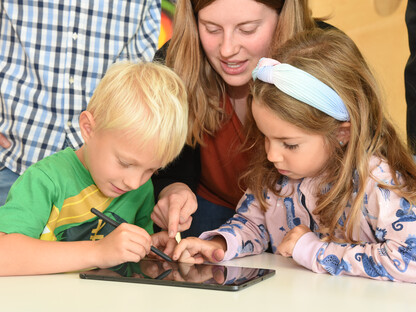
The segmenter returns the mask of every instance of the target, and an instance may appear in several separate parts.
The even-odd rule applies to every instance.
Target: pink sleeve
[[[232,235],[228,233],[221,233],[217,231],[219,230],[212,230],[214,231],[210,231],[204,232],[198,237],[204,240],[209,240],[213,238],[215,236],[222,236],[226,241],[227,247],[227,251],[225,252],[224,259],[221,261],[227,261],[239,256],[238,255],[237,249],[238,247],[236,238]]]
[[[268,248],[269,240],[269,234],[265,222],[265,213],[261,211],[252,193],[248,190],[240,201],[235,215],[219,228],[215,230],[202,233],[199,238],[207,240],[216,235],[220,235],[223,236],[227,243],[227,252],[226,250],[224,261],[239,257],[255,254],[259,254]]]
[[[293,260],[317,273],[327,272],[333,275],[344,275],[360,276],[375,279],[416,283],[416,206],[411,204],[405,199],[397,195],[394,191],[383,188],[378,181],[391,185],[393,184],[388,167],[380,165],[373,172],[377,180],[371,178],[366,185],[364,203],[362,209],[359,240],[363,243],[357,244],[328,242],[323,243],[312,233],[308,233],[302,236],[296,244],[293,253]]]
[[[316,234],[312,232],[308,232],[300,237],[297,242],[294,248],[292,255],[293,259],[299,264],[303,266],[308,269],[312,270],[313,264],[315,262],[318,251],[324,244],[316,235]]]

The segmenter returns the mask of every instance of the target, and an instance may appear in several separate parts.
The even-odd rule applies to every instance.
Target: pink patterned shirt
[[[303,224],[309,227],[312,232],[303,235],[297,242],[293,251],[293,259],[301,265],[315,272],[322,273],[328,272],[333,275],[345,275],[361,276],[376,279],[409,282],[416,283],[416,205],[410,205],[408,201],[393,192],[379,187],[379,181],[390,185],[394,183],[387,163],[374,157],[370,160],[371,176],[365,186],[365,194],[361,217],[359,237],[355,238],[365,243],[357,245],[349,244],[329,243],[321,242],[318,231],[320,224],[313,212],[316,207],[316,198],[314,191],[317,184],[317,179],[311,178],[305,178],[301,180],[291,180],[285,177],[281,182],[282,190],[281,194],[288,194],[288,197],[277,197],[271,192],[267,192],[267,201],[269,205],[267,212],[262,212],[253,194],[248,189],[240,201],[235,216],[218,229],[202,233],[200,238],[208,239],[216,235],[222,235],[227,243],[227,249],[224,260],[260,253],[266,250],[270,244],[274,253],[278,254],[277,247],[287,232],[298,225]],[[347,214],[350,207],[346,207]],[[343,217],[339,222],[343,223]]]

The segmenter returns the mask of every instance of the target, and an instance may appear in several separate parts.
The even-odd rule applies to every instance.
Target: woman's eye
[[[220,28],[213,26],[206,26],[206,31],[209,33],[216,33],[220,31]]]
[[[244,28],[240,28],[240,30],[243,34],[247,34],[247,35],[255,33],[257,28],[255,26],[254,28],[252,27],[248,28],[248,27]]]
[[[294,150],[294,149],[298,148],[299,145],[297,144],[293,144],[293,145],[285,143],[283,143],[284,147],[290,150]]]

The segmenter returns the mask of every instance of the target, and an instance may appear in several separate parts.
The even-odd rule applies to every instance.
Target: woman
[[[239,178],[247,169],[249,158],[249,151],[241,149],[245,140],[244,125],[246,114],[246,104],[252,72],[261,57],[270,55],[270,52],[298,32],[316,27],[306,0],[179,0],[176,8],[173,33],[168,47],[164,46],[155,56],[156,60],[165,59],[167,65],[172,68],[184,81],[187,88],[189,105],[189,130],[187,144],[178,159],[166,169],[153,177],[157,202],[152,217],[156,224],[169,230],[169,236],[173,237],[177,231],[187,230],[182,236],[198,236],[201,232],[218,227],[234,214],[234,210],[245,189]],[[198,208],[195,214],[189,217]]]

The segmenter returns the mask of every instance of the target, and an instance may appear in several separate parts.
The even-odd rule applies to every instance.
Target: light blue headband
[[[273,84],[280,90],[290,96],[319,110],[340,121],[349,121],[350,117],[344,103],[338,94],[331,88],[310,74],[289,64],[283,64],[275,60],[268,58],[261,58],[256,68],[252,71],[253,80],[259,79],[262,81]]]

